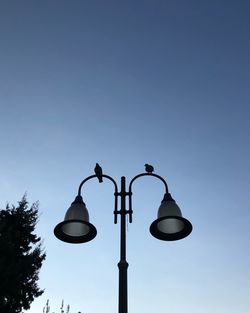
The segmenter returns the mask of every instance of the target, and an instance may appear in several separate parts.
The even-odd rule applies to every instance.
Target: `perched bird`
[[[94,170],[97,177],[100,183],[103,182],[103,177],[102,179],[103,172],[102,174],[102,169],[98,163],[97,162]]]
[[[148,164],[145,164],[145,171],[148,173],[152,173],[154,170],[153,166]]]

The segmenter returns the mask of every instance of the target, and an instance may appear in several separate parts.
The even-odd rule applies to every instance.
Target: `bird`
[[[145,171],[148,173],[152,173],[154,171],[154,167],[152,165],[146,164],[145,165]]]
[[[101,166],[100,166],[97,162],[94,170],[97,177],[100,183],[104,181],[103,180],[102,175],[103,175]]]

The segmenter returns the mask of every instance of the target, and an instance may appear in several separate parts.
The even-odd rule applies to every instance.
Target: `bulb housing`
[[[170,193],[166,193],[164,197],[158,210],[158,215],[156,220],[151,224],[150,228],[150,232],[155,238],[166,241],[173,241],[182,239],[189,235],[192,231],[192,224],[186,219],[182,217],[182,214],[180,209],[173,198],[172,198]]]
[[[82,243],[87,242],[95,238],[97,231],[94,225],[89,222],[89,214],[85,204],[82,198],[79,194],[72,203],[65,215],[64,221],[60,223],[55,227],[54,232],[55,236],[60,240],[69,243]]]

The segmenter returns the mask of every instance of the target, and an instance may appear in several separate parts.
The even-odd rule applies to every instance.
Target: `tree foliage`
[[[5,209],[0,211],[0,312],[7,313],[19,313],[30,308],[30,305],[36,297],[40,296],[44,292],[37,286],[38,274],[46,255],[41,246],[41,238],[37,236],[34,232],[38,219],[38,203],[34,203],[29,208],[26,196],[24,196],[16,207],[7,205]]]

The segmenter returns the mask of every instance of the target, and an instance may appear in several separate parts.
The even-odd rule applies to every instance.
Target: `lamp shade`
[[[182,239],[189,235],[192,230],[192,224],[186,219],[182,217],[181,211],[179,207],[168,192],[164,197],[158,211],[158,218],[151,224],[150,229],[151,234],[156,238],[161,240],[168,241],[172,241]]]
[[[65,242],[72,243],[82,243],[87,242],[91,240],[96,236],[97,232],[95,227],[89,221],[89,216],[88,211],[83,201],[82,197],[78,195],[67,211],[65,215],[64,221],[60,223],[55,227],[54,232],[55,236],[59,239]]]

